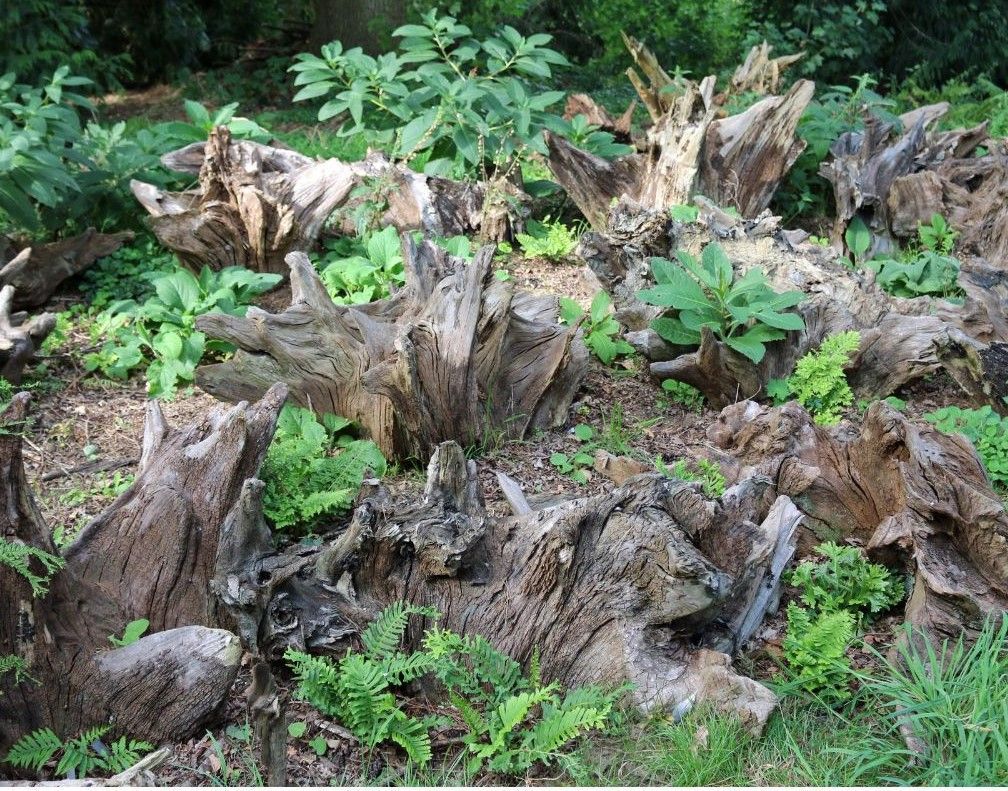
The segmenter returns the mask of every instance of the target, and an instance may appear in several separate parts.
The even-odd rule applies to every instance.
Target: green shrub
[[[43,728],[27,734],[17,741],[10,749],[5,760],[13,766],[38,772],[54,757],[59,756],[55,771],[55,775],[81,779],[93,774],[96,769],[108,774],[122,772],[136,764],[144,754],[152,750],[153,746],[146,742],[128,739],[124,736],[104,744],[102,737],[111,730],[111,726],[96,726],[87,729],[74,738],[63,742],[50,728]]]
[[[789,576],[789,583],[800,589],[802,602],[817,612],[827,614],[842,610],[857,614],[866,610],[872,614],[877,614],[901,602],[906,594],[902,582],[883,566],[868,562],[856,547],[839,545],[827,541],[815,548],[824,561],[803,561]]]
[[[762,360],[766,350],[765,344],[786,337],[786,331],[803,329],[805,325],[800,315],[783,311],[796,305],[804,299],[804,293],[797,291],[776,293],[770,287],[763,272],[754,267],[737,279],[730,261],[718,243],[712,242],[704,247],[700,262],[685,251],[676,252],[676,263],[660,258],[651,258],[651,264],[656,286],[640,291],[638,296],[647,303],[672,309],[676,315],[660,317],[652,325],[662,338],[675,345],[694,346],[699,344],[701,327],[709,327],[727,345],[756,363]]]
[[[990,405],[986,405],[978,409],[965,409],[953,406],[945,407],[925,415],[925,419],[932,423],[939,430],[948,433],[958,433],[964,436],[974,445],[993,484],[1002,492],[1008,489],[1008,420],[994,412]]]
[[[153,278],[168,274],[180,267],[174,252],[165,250],[153,236],[143,235],[114,252],[97,260],[82,273],[79,288],[87,299],[89,308],[100,312],[114,303],[129,300],[143,302],[154,294]]]
[[[912,247],[898,258],[876,258],[864,263],[866,267],[875,271],[877,283],[889,293],[900,297],[911,298],[923,295],[933,295],[949,298],[961,296],[962,292],[958,285],[959,261],[950,255],[957,235],[940,214],[934,214],[930,223],[918,225],[919,247]]]
[[[423,15],[422,24],[403,25],[392,34],[401,39],[400,51],[373,58],[357,48],[345,50],[338,41],[324,46],[321,55],[299,54],[291,70],[297,73],[295,101],[326,98],[318,114],[320,122],[348,112],[353,122],[342,126],[341,135],[370,130],[375,141],[387,146],[395,158],[408,161],[426,150],[432,151],[423,171],[440,175],[459,157],[476,173],[487,164],[501,164],[526,147],[546,154],[540,131],[548,126],[560,131],[566,124],[545,111],[564,97],[561,91],[537,91],[529,80],[548,80],[553,66],[566,64],[564,56],[545,46],[552,37],[540,33],[526,38],[508,25],[481,42],[471,38],[471,30],[450,16],[439,16],[432,10]]]
[[[660,458],[655,459],[655,465],[659,472],[668,477],[690,482],[699,481],[702,485],[704,493],[711,498],[717,498],[723,495],[726,487],[726,481],[719,464],[702,458],[694,461],[691,465],[687,459],[679,459],[670,467]]]
[[[195,321],[198,316],[214,311],[242,317],[254,298],[275,286],[281,279],[281,275],[258,273],[238,267],[229,267],[215,272],[205,266],[198,277],[183,268],[152,278],[154,294],[141,303],[133,299],[122,300],[110,306],[97,317],[94,329],[95,335],[107,338],[99,350],[85,355],[85,368],[115,379],[125,379],[134,368],[147,364],[148,393],[153,396],[173,397],[177,387],[193,380],[194,370],[206,353],[225,354],[234,350],[232,345],[219,341],[207,341],[204,334],[195,330]]]
[[[842,411],[851,405],[854,397],[846,378],[844,368],[858,348],[861,336],[855,331],[846,331],[830,336],[823,341],[817,351],[805,354],[797,363],[793,374],[786,380],[771,380],[767,387],[768,393],[778,405],[793,396],[813,415],[815,422],[824,425],[833,425],[839,422]]]
[[[326,414],[320,422],[310,410],[287,405],[282,410],[274,437],[263,465],[261,476],[265,484],[263,496],[264,512],[278,530],[296,527],[300,530],[310,529],[319,518],[346,510],[353,502],[368,471],[380,477],[385,473],[387,463],[376,445],[367,440],[353,440],[340,433],[350,425],[350,420]]]
[[[593,687],[578,688],[562,695],[556,684],[543,685],[539,677],[537,660],[533,657],[529,673],[524,675],[517,662],[496,650],[482,636],[464,636],[434,627],[425,631],[422,650],[407,654],[399,650],[410,615],[417,614],[436,620],[440,615],[435,610],[396,603],[389,606],[362,634],[363,653],[350,653],[338,662],[289,650],[285,656],[299,684],[297,695],[328,715],[340,719],[369,750],[386,741],[400,745],[412,762],[422,765],[431,760],[430,729],[446,721],[437,715],[421,719],[409,716],[396,701],[395,692],[409,682],[430,674],[439,680],[465,731],[466,769],[470,777],[482,768],[509,774],[521,774],[537,762],[552,763],[564,747],[588,731],[605,727],[620,690],[609,692]]]
[[[611,300],[606,292],[600,290],[594,297],[583,326],[583,335],[585,344],[603,364],[609,365],[619,356],[632,354],[634,350],[630,344],[618,338],[620,326],[611,313]],[[564,324],[574,325],[586,315],[579,304],[569,298],[563,297],[559,299],[560,307],[560,319]]]

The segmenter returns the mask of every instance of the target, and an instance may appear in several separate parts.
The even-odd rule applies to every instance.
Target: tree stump
[[[163,245],[177,253],[182,263],[193,269],[241,266],[257,271],[287,275],[286,257],[293,250],[311,250],[335,210],[347,209],[340,226],[343,233],[355,233],[351,209],[369,201],[375,203],[381,225],[406,230],[419,229],[434,237],[481,234],[495,240],[506,238],[518,216],[507,207],[509,201],[524,196],[512,183],[463,183],[416,173],[403,165],[392,163],[379,153],[370,153],[363,162],[345,163],[336,159],[318,161],[294,152],[249,141],[232,141],[227,127],[217,127],[206,143],[193,144],[161,158],[168,168],[199,174],[198,190],[172,194],[140,181],[130,183],[135,196],[151,216],[150,226]]]
[[[286,312],[273,315],[252,307],[243,319],[214,313],[197,319],[197,327],[211,337],[235,343],[241,350],[229,361],[197,368],[196,381],[205,391],[227,400],[254,399],[276,381],[285,381],[295,402],[319,413],[335,413],[355,421],[389,458],[425,460],[442,441],[453,439],[468,447],[495,436],[521,437],[533,429],[554,427],[566,420],[567,410],[587,366],[587,352],[575,328],[557,324],[557,300],[516,291],[511,283],[495,279],[492,268],[493,246],[483,247],[471,263],[453,257],[428,241],[418,247],[404,235],[406,286],[387,299],[359,306],[335,306],[306,255],[290,254],[292,303]]]
[[[15,300],[15,287],[6,284],[0,290],[0,375],[8,382],[15,385],[21,382],[25,365],[31,360],[46,338],[54,328],[56,323],[56,316],[46,312],[30,318],[23,313],[11,314],[12,304]]]

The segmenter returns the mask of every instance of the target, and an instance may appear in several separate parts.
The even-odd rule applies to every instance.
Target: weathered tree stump
[[[633,68],[627,74],[654,121],[639,144],[640,152],[610,161],[581,150],[559,137],[547,133],[548,161],[553,174],[595,229],[604,229],[612,200],[624,197],[647,208],[661,210],[688,202],[699,193],[722,205],[736,208],[744,217],[754,217],[768,205],[780,181],[804,149],[805,143],[794,135],[799,119],[813,96],[814,83],[804,80],[797,81],[784,97],[768,96],[737,115],[719,119],[720,104],[714,94],[715,78],[711,75],[698,84],[688,80],[673,81],[646,47],[624,35],[629,51],[647,79],[647,84]],[[751,71],[737,74],[741,86],[766,84],[784,61],[762,62],[756,50],[747,61]]]
[[[419,229],[435,238],[474,233],[496,241],[510,233],[510,221],[517,216],[507,208],[507,201],[522,195],[510,182],[466,183],[421,175],[374,152],[361,162],[347,163],[334,159],[318,161],[294,152],[249,141],[232,141],[226,127],[217,127],[206,143],[194,144],[162,157],[166,167],[199,174],[198,190],[168,194],[149,184],[134,181],[131,185],[137,199],[151,215],[150,226],[163,245],[176,252],[183,263],[197,271],[205,265],[215,269],[240,265],[257,271],[287,274],[285,258],[292,250],[311,250],[335,209],[348,209],[340,227],[347,234],[355,231],[350,209],[367,201],[375,202],[382,226],[392,225],[401,230]]]
[[[216,397],[232,400],[256,398],[277,380],[288,383],[293,401],[318,412],[339,414],[356,422],[390,458],[424,460],[441,442],[452,439],[470,447],[495,433],[517,438],[536,428],[549,428],[565,421],[568,407],[587,366],[587,352],[575,328],[558,325],[556,300],[515,291],[513,284],[495,279],[492,269],[493,246],[481,249],[471,263],[452,257],[428,241],[417,247],[409,237],[403,237],[407,285],[389,298],[362,306],[335,306],[306,256],[297,252],[289,257],[293,302],[286,312],[274,315],[252,308],[243,319],[215,313],[199,318],[196,325],[209,336],[234,343],[241,349],[230,361],[197,369],[196,382]]]
[[[56,315],[44,313],[29,318],[23,313],[11,314],[12,304],[15,299],[15,287],[6,284],[0,290],[0,375],[11,384],[20,384],[25,366],[32,358],[45,339],[55,327]]]
[[[93,227],[81,234],[55,242],[26,247],[9,259],[3,258],[4,263],[0,271],[0,286],[13,286],[16,291],[14,303],[17,308],[37,307],[44,304],[64,280],[84,270],[99,258],[110,254],[135,236],[131,231],[111,234],[97,233]]]
[[[961,635],[975,636],[986,616],[1008,611],[1008,519],[1003,501],[991,488],[986,472],[970,443],[958,435],[945,435],[926,423],[910,420],[881,401],[871,406],[857,432],[840,428],[829,430],[815,425],[806,411],[793,402],[776,409],[763,409],[751,401],[728,406],[708,431],[709,438],[742,462],[741,476],[768,475],[779,493],[793,498],[806,518],[802,525],[820,541],[839,537],[856,540],[877,558],[888,563],[907,563],[916,578],[906,608],[906,620],[922,629],[936,645]]]
[[[0,678],[0,749],[27,731],[44,725],[69,736],[90,725],[113,722],[118,730],[155,742],[180,738],[210,719],[231,688],[241,656],[239,639],[221,628],[208,598],[221,526],[242,498],[246,480],[257,474],[286,394],[280,385],[255,406],[239,405],[178,431],[168,428],[155,401],[148,408],[142,458],[134,484],[85,529],[64,554],[65,568],[56,573],[46,596],[33,599],[27,581],[6,566],[0,566],[0,654],[13,654],[27,661],[32,678],[16,683],[12,673]],[[3,416],[6,430],[0,433],[0,473],[6,483],[0,490],[3,540],[26,544],[55,555],[56,550],[27,485],[21,460],[22,424],[27,415],[28,395],[19,393]],[[114,649],[108,638],[139,617],[149,619],[151,633],[130,646]]]
[[[700,389],[715,409],[761,394],[769,379],[787,377],[800,357],[816,347],[829,335],[852,329],[861,333],[861,344],[848,377],[857,396],[870,400],[893,394],[900,386],[939,369],[945,369],[962,389],[978,403],[994,403],[1000,410],[1008,376],[1005,350],[1008,343],[1008,279],[1003,273],[977,267],[963,270],[959,281],[966,294],[963,304],[925,297],[905,299],[890,296],[875,284],[872,272],[859,272],[838,261],[835,251],[803,242],[805,235],[779,231],[778,218],[763,215],[749,222],[733,218],[702,200],[699,223],[677,224],[663,212],[646,211],[625,202],[614,207],[606,233],[589,233],[583,238],[578,251],[613,297],[617,317],[630,331],[626,338],[653,362],[650,369],[658,377],[679,379]],[[724,345],[711,331],[704,332],[697,351],[667,345],[649,326],[662,309],[639,302],[636,292],[651,285],[650,256],[673,257],[677,248],[696,253],[714,239],[720,243],[740,275],[754,266],[763,270],[776,291],[803,290],[807,298],[795,309],[804,318],[806,329],[789,333],[787,339],[769,344],[764,358],[758,365]]]

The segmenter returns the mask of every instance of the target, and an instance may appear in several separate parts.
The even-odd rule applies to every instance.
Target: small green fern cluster
[[[46,594],[52,576],[63,567],[64,561],[59,557],[43,550],[20,542],[13,542],[0,538],[0,565],[6,565],[27,580],[32,590],[33,596],[40,597]],[[31,561],[37,561],[42,570],[33,570]]]
[[[812,414],[816,422],[822,425],[833,425],[839,422],[842,411],[853,403],[853,393],[846,379],[844,368],[858,348],[861,336],[855,331],[846,331],[831,336],[825,339],[816,352],[809,352],[799,360],[792,375],[786,380],[772,379],[767,387],[768,393],[778,405],[794,397]]]
[[[265,514],[279,530],[294,527],[307,530],[321,517],[340,512],[351,505],[368,471],[379,476],[385,474],[386,462],[377,446],[371,441],[351,439],[340,433],[351,424],[349,420],[331,415],[323,416],[321,424],[312,411],[287,405],[282,411],[274,438],[268,451],[261,473],[265,484],[263,499]]]
[[[9,673],[14,673],[15,683],[19,683],[22,678],[30,677],[28,674],[28,666],[24,659],[11,653],[10,655],[0,655],[0,678]]]
[[[500,772],[521,773],[537,762],[551,763],[566,745],[587,731],[604,727],[621,690],[607,692],[595,687],[579,688],[562,695],[556,684],[542,685],[535,655],[527,676],[516,661],[495,649],[482,636],[464,636],[434,627],[425,631],[422,650],[405,655],[399,648],[410,616],[416,613],[435,620],[440,614],[430,609],[396,603],[387,608],[362,635],[363,653],[350,653],[338,662],[289,650],[286,657],[299,683],[297,695],[349,727],[368,749],[386,741],[398,744],[415,764],[423,765],[431,759],[430,729],[455,721],[439,717],[412,718],[400,707],[395,696],[396,689],[427,674],[440,680],[450,702],[465,725],[466,770],[472,775],[484,767]]]
[[[868,562],[857,548],[826,542],[815,549],[825,560],[803,562],[789,575],[789,582],[799,589],[802,602],[809,610],[792,603],[787,609],[788,627],[782,646],[785,659],[798,685],[804,690],[817,693],[827,700],[843,700],[850,696],[847,684],[851,666],[844,652],[866,613],[877,614],[901,602],[905,595],[904,584],[884,566]]]
[[[670,467],[660,458],[656,458],[655,465],[659,472],[668,477],[690,482],[698,480],[701,484],[704,492],[708,497],[717,498],[724,494],[726,486],[726,481],[719,464],[702,458],[695,461],[691,467],[686,459],[679,459]]]
[[[110,726],[96,726],[87,729],[74,738],[64,742],[50,728],[44,728],[28,733],[12,746],[5,760],[18,768],[39,771],[52,759],[59,755],[54,774],[72,779],[86,777],[96,770],[110,774],[121,772],[137,763],[142,756],[154,748],[147,742],[132,740],[124,736],[115,741],[103,742],[102,737],[110,730]]]

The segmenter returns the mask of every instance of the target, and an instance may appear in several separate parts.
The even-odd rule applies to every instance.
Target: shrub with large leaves
[[[761,270],[753,268],[737,279],[731,262],[720,245],[712,241],[703,250],[699,261],[686,251],[677,251],[675,261],[652,257],[651,264],[656,285],[637,294],[645,302],[670,309],[670,313],[655,320],[652,326],[662,338],[675,345],[694,346],[699,344],[703,327],[708,327],[728,346],[756,363],[764,359],[766,343],[783,339],[787,331],[803,329],[805,325],[800,315],[786,311],[804,300],[804,293],[797,291],[778,293],[772,290]]]

